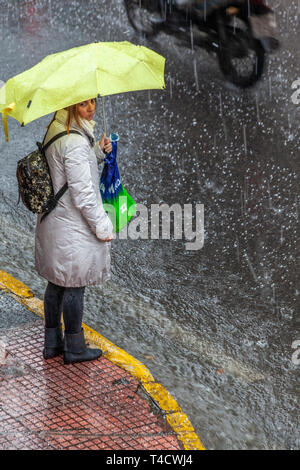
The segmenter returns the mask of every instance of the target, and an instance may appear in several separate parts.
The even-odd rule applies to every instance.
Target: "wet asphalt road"
[[[233,89],[225,83],[215,59],[205,52],[180,47],[174,38],[161,34],[150,41],[137,36],[130,27],[121,1],[112,2],[91,0],[86,2],[47,0],[8,3],[0,0],[0,80],[4,80],[32,66],[48,54],[97,40],[127,40],[150,47],[166,57],[166,90],[134,93],[106,98],[106,111],[109,130],[120,133],[119,166],[124,185],[137,202],[150,206],[155,203],[204,204],[205,220],[205,241],[202,250],[186,251],[183,240],[117,240],[112,246],[112,281],[104,287],[89,288],[86,297],[85,322],[147,365],[152,373],[174,396],[187,414],[208,449],[299,449],[299,366],[292,362],[293,342],[300,339],[299,316],[299,131],[299,107],[292,102],[292,84],[299,76],[299,14],[297,1],[274,1],[280,32],[281,50],[269,58],[263,79],[257,86],[245,91]],[[50,117],[45,117],[21,129],[17,122],[9,119],[10,143],[5,144],[3,132],[0,138],[1,169],[0,180],[0,267],[29,285],[41,299],[47,282],[37,276],[33,259],[35,216],[17,205],[16,162],[33,148],[35,141],[41,138]],[[101,135],[101,114],[97,118]]]

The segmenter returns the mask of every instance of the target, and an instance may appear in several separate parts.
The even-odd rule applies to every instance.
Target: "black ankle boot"
[[[46,328],[45,326],[45,340],[44,344],[43,355],[44,359],[49,359],[57,356],[63,353],[63,338],[61,325],[55,328]]]
[[[92,360],[99,358],[102,354],[102,351],[99,349],[87,348],[85,342],[83,328],[79,333],[71,334],[65,333],[64,342],[64,363],[67,364]]]

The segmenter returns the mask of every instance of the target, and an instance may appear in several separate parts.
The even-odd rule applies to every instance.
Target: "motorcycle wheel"
[[[220,40],[218,56],[219,64],[221,70],[226,78],[233,84],[243,88],[249,87],[253,85],[261,78],[264,68],[265,52],[260,42],[253,37],[249,26],[243,20],[238,20],[243,23],[242,28],[227,26],[223,31],[223,40]],[[244,52],[240,53],[242,49]]]
[[[147,10],[147,3],[149,3],[149,0],[124,0],[126,10],[129,22],[134,29],[138,32],[144,34],[147,38],[155,35],[157,31],[156,29],[156,25],[163,21],[162,15],[157,11],[150,11],[148,6]]]

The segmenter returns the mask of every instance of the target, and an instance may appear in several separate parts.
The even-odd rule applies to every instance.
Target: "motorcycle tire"
[[[157,30],[155,20],[151,11],[145,7],[147,0],[124,0],[127,16],[130,23],[134,30],[145,35],[147,37],[151,37],[157,34]],[[163,18],[159,15],[156,19],[157,23],[161,22]]]
[[[226,41],[220,41],[219,45],[218,58],[220,68],[226,79],[235,85],[244,88],[252,86],[261,78],[264,69],[265,55],[264,49],[260,42],[253,37],[251,31],[248,31],[247,48],[248,53],[252,53],[253,55],[250,60],[250,70],[247,71],[246,75],[242,74],[238,67],[244,57],[239,57],[228,44],[230,44],[230,38],[227,38]],[[244,36],[243,40],[245,40]]]

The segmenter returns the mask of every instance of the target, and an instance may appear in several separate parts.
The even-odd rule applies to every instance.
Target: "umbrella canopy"
[[[164,74],[165,58],[155,52],[143,46],[134,45],[129,42],[123,42],[98,42],[74,48],[58,53],[49,55],[36,65],[24,72],[9,79],[5,85],[0,90],[0,110],[4,118],[4,129],[6,116],[8,115],[14,118],[24,125],[40,117],[74,104],[94,97],[147,89],[165,89]]]

